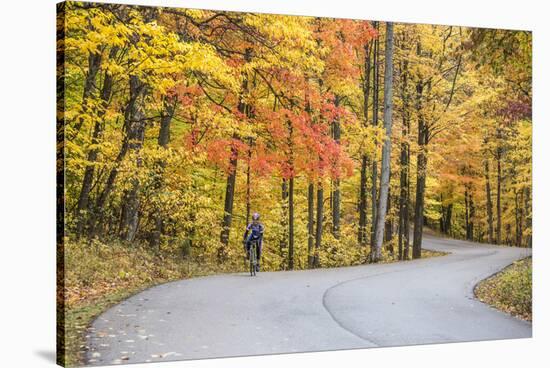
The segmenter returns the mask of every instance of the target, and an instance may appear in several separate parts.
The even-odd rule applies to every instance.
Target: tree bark
[[[367,176],[368,158],[367,154],[363,154],[361,160],[360,189],[359,212],[358,237],[358,241],[361,246],[366,246],[367,242]],[[372,43],[370,42],[364,46],[365,52],[365,75],[363,87],[363,98],[364,126],[368,126],[369,97],[370,93],[370,81],[371,59],[371,53]]]
[[[531,229],[532,225],[531,226],[532,218],[531,220],[532,214],[531,215],[530,196],[530,189],[527,185],[524,189],[525,193],[524,198],[525,223],[525,227],[527,231],[527,229]],[[526,247],[531,247],[532,237],[530,233],[529,232],[526,238]]]
[[[392,127],[392,121],[393,103],[392,98],[393,76],[393,23],[386,22],[385,55],[384,99],[384,116],[385,138],[382,151],[380,194],[378,208],[374,251],[371,255],[371,262],[378,262],[381,257],[381,249],[383,241],[383,232],[385,223],[389,194],[390,168]]]
[[[90,208],[89,197],[93,182],[95,167],[94,163],[97,161],[99,150],[96,146],[99,142],[103,133],[104,125],[103,119],[111,97],[112,92],[113,78],[111,73],[105,71],[101,95],[101,107],[97,113],[96,121],[93,130],[91,144],[93,148],[88,152],[87,159],[88,162],[86,166],[77,207],[77,225],[76,234],[78,238],[83,234],[88,215]],[[115,57],[118,48],[112,48],[110,54],[111,59]]]
[[[166,149],[170,141],[170,130],[171,122],[175,112],[176,106],[176,98],[172,98],[164,97],[163,102],[163,111],[161,114],[160,127],[158,139],[158,144],[160,149]],[[158,252],[160,249],[160,239],[164,229],[164,222],[162,216],[161,206],[158,202],[155,206],[153,214],[154,229],[151,235],[150,242],[150,247]],[[160,160],[156,165],[156,175],[154,183],[155,192],[158,193],[164,185],[164,179],[163,177],[166,165],[165,160]]]
[[[502,217],[501,196],[501,192],[502,176],[501,167],[502,149],[499,145],[496,152],[497,166],[497,221],[496,236],[496,240],[497,244],[501,244],[502,238],[501,240],[502,226]],[[497,139],[501,139],[501,129],[497,127]]]
[[[401,76],[402,74],[401,93],[401,97],[403,105],[402,118],[402,140],[400,146],[401,150],[400,155],[400,182],[399,205],[398,249],[398,258],[401,260],[408,258],[408,234],[409,230],[408,217],[408,190],[409,186],[408,169],[409,165],[408,156],[408,138],[410,127],[408,107],[408,94],[407,90],[408,84],[408,60],[404,60],[402,65]],[[407,254],[404,253],[407,248]]]
[[[489,161],[487,158],[484,163],[485,182],[486,192],[486,200],[487,222],[488,227],[487,229],[488,233],[488,237],[487,241],[492,244],[494,241],[493,234],[494,236],[493,221],[493,215],[492,202],[491,191],[489,171]]]
[[[340,207],[341,201],[340,186],[340,182],[339,178],[335,178],[333,182],[332,195],[332,231],[333,235],[336,239],[340,239]],[[333,121],[333,138],[338,145],[340,144],[341,135],[341,131],[340,122],[338,118]],[[339,106],[339,98],[337,95],[334,102],[335,106]]]
[[[129,113],[130,118],[128,128],[128,149],[137,155],[136,160],[137,171],[142,167],[142,157],[139,155],[143,145],[146,125],[145,116],[143,111],[144,97],[146,88],[146,84],[139,79],[139,77],[132,75],[130,78],[130,98],[137,101],[132,105],[132,109]],[[132,187],[125,195],[126,200],[124,201],[123,210],[122,226],[120,232],[121,238],[129,242],[133,241],[137,232],[139,217],[139,207],[140,203],[139,198],[140,180],[136,177],[132,179]]]
[[[222,230],[220,236],[221,247],[218,250],[218,262],[224,261],[226,257],[226,248],[229,242],[231,223],[232,223],[233,207],[235,189],[237,169],[238,156],[236,148],[232,146],[231,150],[230,165],[231,170],[227,177],[226,186],[226,190],[224,206],[224,215],[222,225]],[[243,95],[248,92],[248,78],[245,76],[242,83],[240,96],[237,108],[240,113],[248,116],[249,108],[243,99]],[[245,63],[250,62],[252,57],[252,48],[246,48],[244,58]],[[235,133],[232,139],[240,139]]]
[[[294,179],[292,176],[289,180],[289,250],[288,255],[289,269],[292,270],[294,269]]]
[[[89,99],[93,96],[96,83],[96,78],[101,66],[102,58],[101,54],[97,52],[89,53],[88,60],[88,69],[84,83],[82,102],[82,113],[89,113]],[[75,139],[79,133],[82,126],[84,122],[84,118],[79,118],[75,125],[73,134],[71,140]]]
[[[315,241],[314,226],[314,185],[311,181],[308,186],[308,268],[313,268],[314,259],[313,250]]]
[[[110,172],[103,189],[99,196],[97,197],[96,202],[89,220],[89,237],[92,238],[97,236],[103,221],[104,207],[109,196],[114,186],[115,181],[118,175],[119,166],[131,147],[131,142],[139,138],[137,133],[139,133],[136,124],[145,124],[140,107],[138,107],[138,99],[143,97],[145,93],[145,85],[140,83],[136,87],[134,77],[130,77],[130,96],[124,111],[124,138],[119,152],[115,160],[114,165]]]
[[[316,225],[316,232],[315,245],[314,264],[315,269],[320,266],[319,252],[321,247],[322,239],[323,215],[323,185],[321,181],[319,181],[317,191],[317,202]]]
[[[371,229],[371,255],[376,252],[375,235],[376,231],[377,205],[378,201],[377,196],[377,179],[378,175],[377,170],[377,161],[375,155],[372,160],[371,185],[371,197],[372,215],[371,222],[372,220]],[[379,89],[379,43],[378,38],[374,40],[373,59],[373,126],[378,127]],[[378,30],[379,26],[378,22],[374,22],[375,29]],[[376,151],[378,148],[376,144]]]
[[[428,131],[424,121],[422,111],[423,83],[422,79],[419,79],[416,86],[416,106],[418,117],[418,144],[419,148],[417,156],[417,169],[416,192],[413,238],[413,251],[412,258],[416,259],[421,257],[422,235],[424,220],[424,195],[426,179],[427,157],[426,152],[426,148]],[[417,44],[417,55],[421,55],[421,45],[419,41]]]

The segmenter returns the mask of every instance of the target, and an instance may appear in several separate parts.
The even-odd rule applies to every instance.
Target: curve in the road
[[[108,310],[96,319],[89,330],[87,364],[96,365],[299,352],[435,343],[531,337],[531,325],[487,306],[473,298],[473,288],[478,281],[495,273],[516,260],[531,255],[528,249],[500,247],[426,236],[424,242],[425,248],[451,253],[446,256],[396,263],[301,271],[264,272],[253,278],[243,273],[204,277],[159,285],[136,295]]]

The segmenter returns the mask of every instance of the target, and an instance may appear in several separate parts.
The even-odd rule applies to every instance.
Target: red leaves
[[[196,98],[202,94],[202,91],[199,85],[186,86],[182,84],[180,84],[168,91],[168,96],[171,97],[177,96],[178,100],[183,107],[189,106],[193,105]]]
[[[248,151],[248,146],[237,138],[226,139],[222,139],[211,140],[207,145],[206,149],[208,160],[227,173],[231,173],[236,168],[231,165],[231,159],[235,159],[241,156]]]

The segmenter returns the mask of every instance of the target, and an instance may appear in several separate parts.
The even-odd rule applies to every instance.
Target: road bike
[[[257,255],[258,241],[257,239],[255,240],[251,240],[251,243],[249,249],[249,267],[251,277],[256,275],[256,268],[258,264]]]

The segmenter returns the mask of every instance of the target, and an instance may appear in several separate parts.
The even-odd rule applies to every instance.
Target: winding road
[[[211,276],[172,282],[148,289],[109,309],[96,319],[89,330],[86,363],[92,365],[145,362],[330,350],[532,337],[531,324],[496,310],[476,300],[473,295],[473,288],[477,282],[497,272],[514,261],[531,255],[531,249],[493,246],[424,235],[424,248],[451,253],[445,256],[397,263],[285,272],[261,272],[254,278],[245,273]]]

